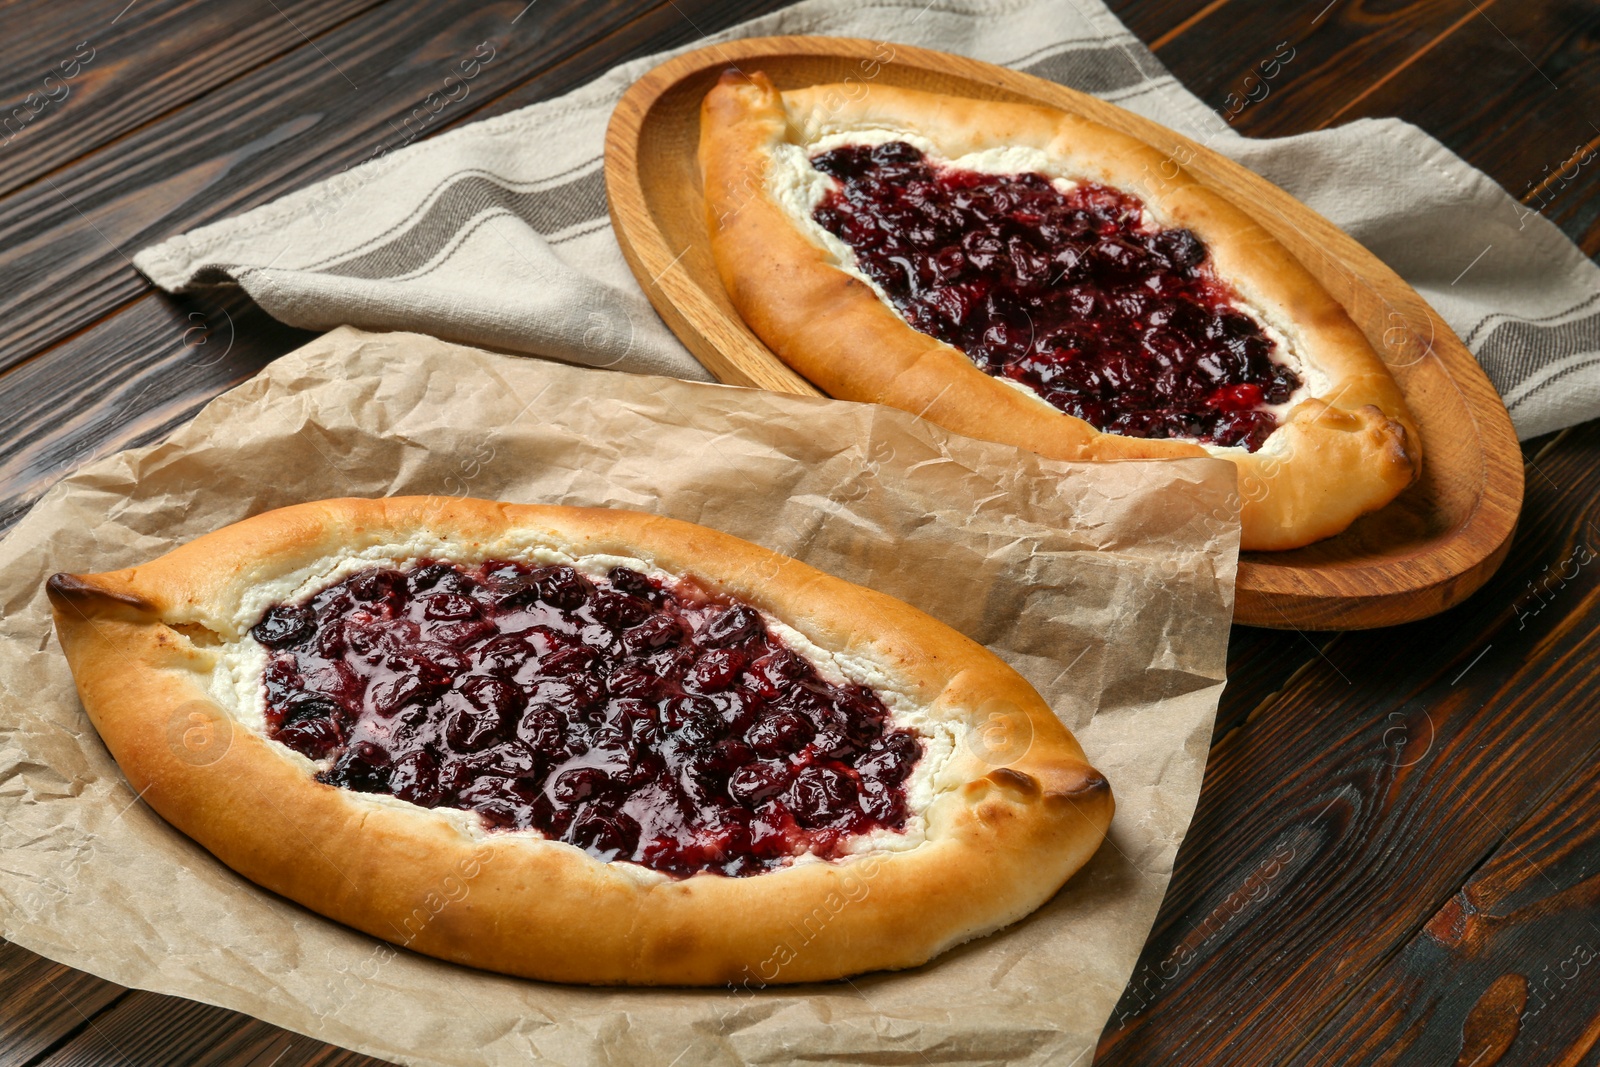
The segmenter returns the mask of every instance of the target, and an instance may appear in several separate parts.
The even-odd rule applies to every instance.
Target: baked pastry
[[[818,86],[779,93],[762,73],[727,72],[704,100],[699,151],[712,249],[727,292],[751,329],[783,360],[834,397],[898,406],[968,436],[1004,442],[1063,460],[1225,455],[1239,466],[1244,548],[1285,550],[1333,535],[1404,490],[1420,469],[1419,439],[1393,377],[1343,309],[1292,255],[1252,219],[1144,142],[1073,115],[1039,107],[925,93],[884,85]]]
[[[865,970],[908,967],[1028,915],[1093,854],[1112,819],[1111,789],[1038,694],[989,651],[905,604],[708,528],[629,511],[531,506],[423,497],[333,500],[284,508],[220,529],[130,570],[49,580],[58,632],[88,714],[135,790],[167,820],[247,878],[340,922],[429,955],[530,978],[597,984],[767,984],[831,979]]]

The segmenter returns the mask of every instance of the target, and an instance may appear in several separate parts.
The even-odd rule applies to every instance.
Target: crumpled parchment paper
[[[123,984],[223,1005],[319,1038],[401,1062],[456,1065],[530,1062],[705,1064],[835,1059],[856,1063],[1069,1063],[1091,1050],[1134,965],[1163,895],[1198,794],[1223,673],[1237,552],[1232,466],[1218,459],[1073,465],[954,435],[893,409],[595,370],[491,354],[419,336],[335,330],[213,402],[164,444],[122,452],[82,468],[48,493],[0,547],[0,932],[28,949]],[[202,533],[272,507],[329,496],[422,493],[633,508],[711,525],[906,600],[980,641],[1018,669],[1047,699],[1112,783],[1119,808],[1109,837],[1091,863],[1034,916],[917,969],[813,986],[698,990],[591,989],[544,984],[478,972],[395,949],[252,886],[165,823],[129,789],[82,711],[50,623],[42,582],[54,571],[96,572],[135,564]]]

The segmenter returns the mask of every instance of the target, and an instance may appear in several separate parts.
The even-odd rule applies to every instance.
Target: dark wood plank
[[[1324,125],[1372,84],[1402,64],[1415,62],[1473,11],[1459,0],[1399,0],[1379,6],[1354,0],[1288,5],[1267,0],[1229,0],[1220,6],[1197,0],[1133,0],[1111,5],[1195,94],[1229,117],[1234,128],[1251,136],[1278,136]],[[1261,64],[1277,55],[1279,61],[1265,78]]]
[[[25,0],[7,6],[7,25],[28,27],[28,32],[0,35],[0,195],[7,192],[292,49],[350,17],[377,4],[381,0],[278,0],[271,6],[208,3],[203,0],[122,0],[90,12],[87,5],[56,0]]]
[[[1600,64],[1594,61],[1600,33],[1600,7],[1572,2],[1514,3],[1504,0],[1399,0],[1381,5],[1352,0],[1289,6],[1267,0],[1109,0],[1111,6],[1191,90],[1248,136],[1280,136],[1368,117],[1395,116],[1417,124],[1555,222],[1592,257],[1600,254],[1600,185],[1571,162],[1600,143]],[[1262,79],[1263,66],[1283,53],[1280,44],[1293,50],[1293,59],[1271,68],[1276,76]],[[1472,72],[1470,90],[1459,79],[1464,71]]]
[[[0,200],[0,319],[12,324],[0,341],[0,368],[9,367],[149,290],[127,257],[145,244],[253,206],[397,146],[419,132],[432,134],[471,113],[468,103],[484,100],[602,39],[642,12],[621,0],[603,4],[552,0],[534,5],[508,0],[463,11],[418,0],[391,0],[183,109]],[[774,3],[683,4],[662,0],[670,24],[693,40],[701,29],[745,17]],[[493,52],[467,86],[470,95],[425,124],[408,124],[412,115],[486,41]],[[684,15],[699,8],[705,19]]]
[[[1346,634],[1264,713],[1213,750],[1200,803],[1165,904],[1132,982],[1101,1040],[1104,1063],[1139,1063],[1167,1057],[1189,1062],[1280,1062],[1313,1038],[1319,1022],[1358,992],[1376,968],[1455,892],[1510,828],[1539,808],[1549,791],[1600,748],[1600,717],[1592,715],[1592,683],[1600,662],[1600,634],[1594,624],[1600,599],[1600,567],[1572,567],[1579,546],[1594,552],[1600,513],[1600,423],[1591,423],[1565,437],[1530,473],[1524,523],[1505,569],[1475,599],[1435,619],[1384,631]]]
[[[726,28],[788,6],[796,0],[675,0],[670,4],[649,10],[606,37],[578,51],[480,106],[468,116],[469,121],[492,117],[566,93],[590,81],[623,62],[693,43]]]
[[[263,1023],[248,1016],[180,998],[135,991],[93,1019],[92,1023],[32,1067],[103,1067],[107,1065],[180,1067],[384,1067],[388,1061],[368,1057]]]
[[[159,439],[217,394],[259,372],[269,361],[317,336],[276,322],[236,291],[192,297],[145,299],[0,377],[7,399],[0,417],[0,533],[8,529],[61,474],[101,455]]]
[[[92,1017],[124,995],[125,989],[41,957],[0,940],[0,1030],[0,1063],[24,1063],[87,1026]]]
[[[1497,850],[1362,989],[1294,1061],[1304,1067],[1319,1063],[1455,1063],[1489,1067],[1502,1063],[1574,1064],[1593,1061],[1600,1033],[1600,981],[1600,824],[1594,817],[1595,796],[1600,796],[1600,764],[1591,764],[1574,775],[1525,822],[1511,831]]]
[[[1592,257],[1600,253],[1600,79],[1600,6],[1590,3],[1479,3],[1480,12],[1421,62],[1396,74],[1345,111],[1338,120],[1398,113],[1424,127],[1457,152],[1467,145],[1486,171],[1512,193],[1556,223]],[[1471,71],[1476,89],[1456,100],[1438,90],[1442,72]]]
[[[1212,740],[1213,746],[1224,743],[1233,732],[1243,728],[1258,715],[1265,713],[1297,678],[1312,666],[1339,637],[1334,633],[1305,633],[1289,630],[1268,630],[1235,625],[1230,635],[1227,666],[1227,684],[1220,699]]]
[[[1172,40],[1183,35],[1218,8],[1226,6],[1231,0],[1108,0],[1107,5],[1127,29],[1158,53]],[[1185,86],[1198,93],[1196,85],[1185,81]],[[1226,62],[1228,57],[1219,57],[1219,62]]]

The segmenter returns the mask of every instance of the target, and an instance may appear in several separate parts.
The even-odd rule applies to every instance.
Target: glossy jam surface
[[[869,688],[831,684],[772,633],[756,610],[682,580],[668,585],[620,566],[596,581],[569,567],[493,561],[471,568],[424,560],[410,570],[366,569],[298,604],[273,606],[250,632],[268,651],[264,678],[268,735],[315,761],[332,761],[319,780],[357,791],[390,794],[419,805],[477,811],[492,829],[534,829],[606,860],[629,861],[679,877],[703,871],[745,876],[776,868],[802,852],[834,859],[852,834],[905,828],[908,812],[904,785],[922,751],[916,735],[893,725],[889,711]]]
[[[813,212],[814,220],[853,249],[859,269],[879,285],[912,326],[965,352],[983,372],[1028,386],[1053,406],[1104,431],[1142,438],[1180,437],[1256,451],[1278,424],[1264,405],[1285,403],[1301,383],[1293,370],[1273,358],[1274,345],[1254,319],[1231,306],[1232,291],[1211,272],[1206,247],[1189,230],[1147,228],[1139,201],[1110,188],[1084,182],[1063,193],[1042,174],[990,175],[935,165],[909,144],[894,142],[874,147],[850,146],[816,155],[811,165],[837,181]]]

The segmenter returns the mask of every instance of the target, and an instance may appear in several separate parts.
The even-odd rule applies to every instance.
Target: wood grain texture
[[[470,119],[488,118],[565,93],[601,75],[621,63],[692,43],[730,26],[788,7],[792,0],[675,0],[648,10],[480,106]]]
[[[250,69],[304,45],[307,39],[376,4],[380,0],[279,0],[272,6],[223,5],[195,0],[144,0],[135,4],[116,3],[90,16],[79,6],[52,0],[27,0],[7,6],[7,23],[28,25],[30,33],[0,36],[0,194],[4,194],[176,107],[181,107]]]
[[[63,469],[72,469],[113,451],[157,440],[221,391],[250,378],[272,360],[317,336],[278,323],[233,290],[176,299],[144,299],[3,376],[6,433],[0,436],[0,531],[14,523]],[[81,389],[85,377],[102,385],[65,410],[60,399]]]
[[[91,1019],[123,995],[123,988],[43,958],[9,943],[0,942],[0,1020],[0,1063],[24,1063],[89,1026]]]
[[[1353,104],[1338,121],[1397,113],[1397,109],[1451,146],[1470,142],[1489,164],[1486,170],[1515,196],[1559,226],[1591,256],[1600,255],[1600,197],[1595,197],[1600,171],[1600,5],[1571,1],[1546,4],[1502,2],[1491,5],[1480,2],[1472,17],[1440,44],[1425,60],[1404,69]],[[1439,91],[1441,71],[1470,71],[1482,87],[1465,100],[1449,101]]]
[[[1515,1063],[1564,1064],[1593,1062],[1600,1034],[1594,1023],[1600,1016],[1600,826],[1593,817],[1594,798],[1600,795],[1600,763],[1581,767],[1520,826],[1506,829],[1507,839],[1430,918],[1292,1062],[1300,1067],[1332,1063],[1401,1064],[1418,1061],[1472,1064],[1482,1067]],[[1454,979],[1447,985],[1430,979],[1446,972]]]
[[[1600,601],[1600,567],[1575,562],[1600,550],[1600,422],[1573,433],[1539,463],[1544,475],[1530,479],[1530,506],[1509,564],[1475,598],[1437,618],[1380,632],[1345,634],[1260,716],[1213,750],[1202,797],[1166,901],[1136,973],[1101,1042],[1105,1063],[1144,1063],[1164,1054],[1189,1062],[1279,1062],[1315,1042],[1319,1022],[1362,993],[1395,946],[1407,942],[1499,845],[1506,831],[1536,813],[1569,770],[1592,762],[1600,740],[1590,683],[1600,662],[1600,634],[1592,624]]]
[[[1402,67],[1424,62],[1432,49],[1474,15],[1473,8],[1457,0],[1336,0],[1332,3],[1287,5],[1266,0],[1231,0],[1196,19],[1178,36],[1156,40],[1156,54],[1175,70],[1195,68],[1197,76],[1183,84],[1224,116],[1237,131],[1256,137],[1279,136],[1331,124],[1360,97]],[[1206,10],[1200,4],[1137,0],[1121,7],[1135,31],[1171,10]],[[1262,61],[1272,58],[1280,42],[1294,52],[1273,77],[1263,77]],[[1237,46],[1242,25],[1251,41],[1273,42],[1255,53]]]
[[[1232,629],[1228,650],[1226,687],[1220,701],[1213,730],[1212,747],[1225,744],[1234,733],[1247,727],[1255,718],[1266,713],[1315,661],[1328,656],[1330,647],[1339,642],[1339,633],[1310,633],[1279,629],[1271,630],[1237,625]]]
[[[1423,470],[1420,480],[1385,509],[1362,518],[1337,537],[1292,552],[1248,552],[1241,558],[1235,618],[1250,625],[1287,628],[1348,629],[1388,625],[1436,613],[1468,596],[1493,572],[1507,549],[1522,497],[1520,457],[1505,409],[1477,363],[1434,312],[1400,278],[1348,236],[1272,184],[1170,129],[1064,87],[979,61],[897,45],[889,62],[876,42],[821,38],[761,38],[738,41],[677,56],[644,75],[618,104],[607,134],[607,188],[613,223],[625,255],[651,302],[688,347],[723,381],[793,392],[814,392],[747,328],[720,283],[710,250],[695,159],[701,99],[728,64],[765,72],[781,88],[840,81],[870,67],[879,83],[985,99],[1020,100],[1075,113],[1150,143],[1250,213],[1308,268],[1349,313],[1393,371],[1422,436]]]
[[[1600,254],[1600,197],[1591,170],[1570,166],[1575,151],[1600,139],[1600,7],[1577,0],[1532,3],[1495,0],[1336,0],[1331,4],[1286,5],[1268,0],[1110,0],[1109,5],[1188,88],[1225,115],[1241,134],[1260,137],[1284,135],[1370,117],[1397,116],[1421,126],[1562,228],[1591,258]],[[1295,59],[1275,78],[1262,80],[1260,66],[1282,40],[1295,49]],[[1541,186],[1564,170],[1570,180]]]
[[[148,284],[132,267],[129,256],[145,245],[255,206],[465,118],[474,106],[601,39],[640,12],[622,0],[605,3],[539,3],[513,24],[527,3],[509,0],[461,10],[415,0],[392,0],[336,27],[321,38],[231,82],[166,120],[141,128],[0,201],[0,317],[11,325],[0,339],[0,370],[13,365],[149,290]],[[485,41],[495,52],[467,85],[467,97],[433,114],[426,102]],[[662,0],[667,11],[694,11],[703,6],[743,13],[737,5],[688,5]]]
[[[138,991],[127,995],[46,1057],[37,1061],[35,1067],[100,1067],[109,1063],[134,1067],[171,1067],[204,1064],[213,1067],[383,1067],[389,1062],[362,1055],[275,1027],[241,1014],[179,998]]]
[[[474,83],[481,92],[506,83],[513,71],[512,55],[545,47],[534,26],[522,25],[513,41],[503,32],[518,4],[488,5],[465,17],[416,0],[397,0],[324,34],[315,47],[302,47],[208,95],[179,120],[149,125],[0,201],[0,275],[9,281],[0,297],[0,315],[19,323],[0,340],[0,367],[9,366],[62,336],[85,326],[150,288],[127,258],[145,244],[261,202],[378,151],[398,136],[392,123],[406,116],[484,40],[499,36],[501,61],[483,68]]]

